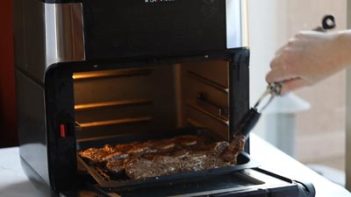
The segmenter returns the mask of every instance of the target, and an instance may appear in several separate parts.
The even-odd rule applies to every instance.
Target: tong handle
[[[322,22],[322,26],[319,26],[313,29],[315,31],[321,32],[325,32],[329,30],[334,29],[336,27],[335,18],[333,15],[327,15],[323,17]]]
[[[275,82],[268,84],[268,88],[270,92],[270,94],[272,94],[274,96],[278,95],[278,97],[281,93],[282,86],[282,82]]]
[[[242,135],[246,137],[247,137],[252,129],[257,123],[261,115],[255,108],[251,108],[243,117],[238,124],[236,128],[235,135]]]
[[[323,17],[322,22],[322,27],[324,31],[334,29],[336,26],[335,17],[332,15],[327,15]]]

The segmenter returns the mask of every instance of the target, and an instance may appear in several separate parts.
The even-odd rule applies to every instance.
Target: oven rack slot
[[[189,102],[191,101],[187,102],[187,106],[207,116],[215,120],[220,123],[226,125],[224,126],[229,126],[229,120],[222,116],[217,116],[219,115],[206,109],[193,102]]]
[[[110,120],[101,121],[87,122],[83,123],[79,123],[79,127],[83,129],[86,128],[96,127],[109,126],[118,125],[131,124],[135,124],[147,122],[151,122],[153,118],[149,116],[144,116],[146,117],[127,118]]]
[[[142,105],[148,105],[153,103],[152,100],[142,99],[136,99],[132,100],[119,100],[113,101],[99,102],[82,104],[78,104],[74,106],[75,110],[78,111],[92,110],[100,108],[117,107],[133,106]]]
[[[204,128],[208,128],[202,124],[198,121],[191,118],[187,118],[186,120],[187,124],[188,124],[193,127]]]
[[[84,72],[76,73],[73,75],[73,79],[76,80],[85,80],[92,79],[105,78],[122,77],[141,76],[146,76],[152,74],[152,72],[155,70],[151,68],[132,68],[130,69],[119,69],[103,71],[89,72]]]
[[[189,77],[198,81],[202,83],[218,90],[222,92],[227,94],[229,93],[229,89],[226,87],[208,78],[196,73],[192,71],[187,71]]]

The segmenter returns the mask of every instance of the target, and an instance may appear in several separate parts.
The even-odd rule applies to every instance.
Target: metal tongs
[[[264,111],[269,105],[276,96],[280,96],[281,92],[282,86],[284,82],[277,82],[273,83],[268,84],[266,89],[262,95],[255,104],[243,117],[238,124],[235,131],[234,132],[234,136],[244,136],[246,139],[249,134],[258,121],[261,115],[262,111]],[[334,16],[330,15],[327,15],[323,17],[322,22],[322,26],[313,29],[314,31],[325,32],[328,30],[334,29],[336,27],[335,20]]]
[[[255,104],[253,108],[257,111],[261,113],[271,102],[276,96],[280,96],[281,93],[282,83],[269,83],[265,91],[258,100]],[[260,107],[264,100],[267,96],[269,97],[267,102],[262,105],[262,107]]]

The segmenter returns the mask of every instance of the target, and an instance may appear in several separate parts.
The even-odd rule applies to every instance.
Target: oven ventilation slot
[[[187,124],[188,124],[193,127],[201,128],[205,128],[206,130],[206,126],[205,126],[199,122],[191,118],[187,118],[186,120]]]
[[[198,74],[192,71],[187,71],[188,75],[192,78],[198,81],[214,88],[220,91],[225,93],[229,93],[229,89],[218,83],[212,80]]]
[[[208,110],[206,111],[210,111],[214,114],[215,114],[220,117],[226,120],[228,120],[229,114],[228,109],[225,107],[221,106],[215,102],[210,99],[209,99],[207,94],[203,92],[200,92],[198,98],[197,96],[197,101],[200,106],[206,109]]]
[[[186,64],[182,68],[182,84],[183,108],[184,115],[183,120],[185,124],[206,128],[223,137],[223,139],[230,139],[229,135],[230,121],[229,104],[230,106],[229,95],[229,64],[225,61],[213,61],[209,62],[202,62]]]
[[[229,122],[228,120],[218,116],[218,115],[211,112],[199,106],[194,103],[190,102],[188,102],[187,105],[193,109],[212,118],[217,121],[225,125],[225,126],[229,126]]]

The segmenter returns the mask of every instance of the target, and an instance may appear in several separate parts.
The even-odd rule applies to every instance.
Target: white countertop
[[[351,195],[347,190],[340,186],[332,182],[321,176],[307,167],[276,148],[270,144],[258,137],[253,135],[251,138],[252,142],[250,145],[251,149],[251,157],[258,161],[262,166],[263,168],[274,172],[292,179],[300,181],[312,182],[316,190],[316,197],[350,197]]]
[[[37,190],[24,173],[20,163],[19,152],[18,146],[14,148],[8,148],[0,149],[0,176],[1,174],[0,183],[0,196],[9,197],[18,197],[25,196],[32,197],[37,196],[35,191]]]
[[[251,157],[258,161],[264,169],[271,170],[279,174],[301,181],[308,181],[313,183],[316,189],[316,197],[346,197],[351,196],[349,192],[342,187],[333,183],[319,175],[305,166],[293,159],[256,136],[251,136]],[[24,173],[20,163],[19,155],[18,151],[19,151],[18,147],[8,148],[0,149],[0,197],[19,197],[23,196],[30,197],[44,196],[37,192],[40,190],[33,185]]]

